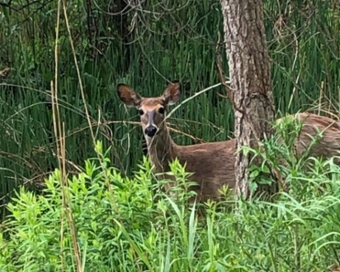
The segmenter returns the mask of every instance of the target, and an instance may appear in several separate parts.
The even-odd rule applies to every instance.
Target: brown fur
[[[302,154],[310,146],[312,138],[317,138],[318,133],[322,132],[323,136],[317,143],[313,146],[309,155],[312,157],[318,157],[329,158],[335,156],[340,156],[340,123],[330,118],[309,113],[300,113],[294,116],[291,115],[286,117],[285,118],[295,118],[300,121],[303,125],[302,129],[298,138],[296,139],[295,146],[298,154]],[[276,121],[281,122],[284,118],[282,118]]]
[[[146,136],[149,157],[153,165],[155,173],[165,173],[170,171],[169,163],[177,157],[182,165],[186,164],[186,171],[194,174],[189,179],[198,183],[198,187],[193,188],[197,193],[198,201],[205,201],[209,199],[218,200],[220,197],[219,189],[225,184],[230,188],[235,188],[236,184],[234,172],[235,163],[236,139],[226,141],[184,146],[180,146],[174,143],[170,136],[165,120],[165,116],[158,112],[160,107],[167,107],[167,104],[171,104],[177,102],[179,98],[179,84],[175,83],[169,85],[162,96],[157,98],[143,98],[126,85],[122,84],[118,85],[118,94],[121,100],[128,106],[135,106],[142,110],[141,123],[144,131],[147,126],[150,125],[148,115],[152,112],[154,126],[157,126],[157,134],[151,138]],[[311,142],[311,137],[315,137],[318,131],[324,132],[324,137],[312,148],[310,156],[321,157],[330,157],[339,155],[340,145],[340,123],[329,118],[307,113],[301,113],[294,116],[289,116],[284,118],[297,118],[303,123],[303,127],[295,144],[298,155],[304,153]],[[165,190],[169,190],[170,184]],[[281,122],[283,118],[276,121]]]

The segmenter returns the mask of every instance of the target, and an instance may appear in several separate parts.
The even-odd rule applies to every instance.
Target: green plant
[[[100,153],[99,158],[86,160],[83,172],[77,175],[69,176],[64,196],[69,200],[64,205],[61,185],[61,173],[57,169],[46,181],[46,188],[41,196],[22,188],[8,206],[10,214],[1,226],[0,247],[0,271],[77,271],[70,230],[70,222],[65,209],[71,209],[76,231],[76,239],[81,256],[83,271],[324,271],[339,262],[337,253],[340,241],[339,231],[340,223],[340,167],[335,164],[333,159],[324,162],[311,158],[311,168],[301,168],[289,193],[282,192],[272,203],[257,199],[249,201],[233,200],[232,196],[222,203],[188,204],[187,201],[192,195],[187,193],[185,168],[176,161],[171,165],[171,174],[179,184],[174,190],[175,198],[162,193],[152,194],[152,186],[162,186],[166,181],[159,181],[158,185],[151,185],[154,178],[149,162],[145,158],[133,178],[123,177],[111,164],[105,153]],[[97,143],[97,151],[102,150],[101,144]],[[203,206],[205,213],[199,213]]]
[[[191,97],[199,91],[219,82],[216,71],[215,54],[218,30],[222,33],[223,27],[219,1],[204,0],[200,1],[190,0],[179,3],[168,0],[161,3],[145,2],[137,10],[110,3],[110,12],[105,12],[108,7],[107,1],[97,1],[95,6],[86,1],[68,0],[68,14],[72,35],[68,34],[64,16],[60,12],[59,38],[56,42],[56,30],[58,1],[28,1],[18,0],[0,7],[0,20],[1,26],[0,71],[7,67],[11,68],[8,76],[0,79],[0,134],[5,135],[0,142],[0,208],[5,205],[19,185],[25,184],[36,190],[44,183],[44,179],[57,167],[55,144],[57,139],[53,133],[51,107],[51,80],[58,81],[58,88],[61,119],[65,124],[67,167],[73,172],[77,172],[84,159],[95,156],[88,122],[84,114],[84,106],[87,105],[96,140],[101,140],[106,148],[111,147],[110,160],[123,173],[130,174],[138,169],[137,164],[142,158],[141,143],[141,133],[136,125],[137,115],[129,113],[120,105],[115,94],[115,86],[119,81],[134,86],[145,96],[154,96],[164,89],[167,80],[179,79],[183,84],[183,98]],[[319,112],[338,112],[339,52],[339,10],[336,1],[297,0],[293,1],[264,1],[266,34],[272,61],[273,90],[277,108],[284,113],[302,111],[311,106]],[[234,121],[232,108],[229,102],[217,94],[225,92],[221,86],[196,97],[175,112],[169,120],[173,129],[176,143],[189,144],[204,141],[224,140],[232,136]],[[73,53],[70,47],[71,39],[74,44],[81,78],[77,78]],[[80,79],[84,85],[85,101],[81,98],[79,86]],[[58,56],[56,61],[52,48],[57,45]],[[228,62],[223,53],[223,64]],[[58,62],[57,77],[54,70]],[[229,68],[224,65],[227,75]]]

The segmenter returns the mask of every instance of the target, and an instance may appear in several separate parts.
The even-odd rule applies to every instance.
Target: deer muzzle
[[[157,127],[153,126],[154,125],[150,125],[146,127],[144,133],[145,131],[145,135],[147,135],[149,137],[153,137],[157,132]]]

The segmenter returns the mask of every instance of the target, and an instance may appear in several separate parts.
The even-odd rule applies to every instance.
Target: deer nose
[[[145,128],[145,134],[150,137],[152,137],[156,134],[157,130],[158,129],[154,126],[149,126]]]

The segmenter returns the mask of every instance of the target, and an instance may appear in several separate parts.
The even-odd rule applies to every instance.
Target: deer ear
[[[127,85],[121,83],[117,85],[117,92],[120,99],[123,103],[130,107],[138,107],[140,104],[143,98],[136,92],[130,87]]]
[[[180,97],[181,87],[180,83],[178,81],[174,81],[168,85],[162,96],[162,98],[165,102],[166,104],[170,105],[174,104],[178,101]]]

